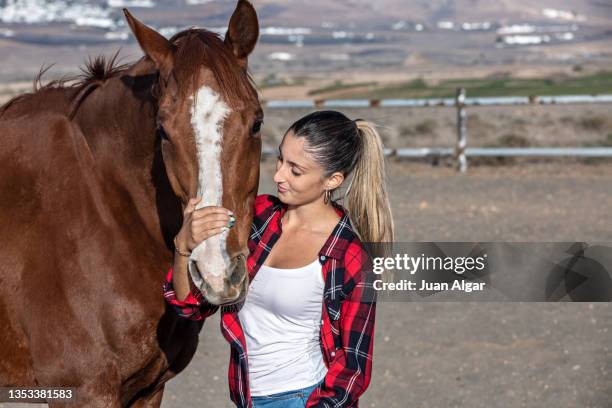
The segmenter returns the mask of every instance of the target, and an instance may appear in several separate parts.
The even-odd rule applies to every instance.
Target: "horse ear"
[[[169,75],[173,66],[173,45],[163,36],[156,31],[141,22],[131,15],[131,14],[125,7],[123,11],[129,26],[144,53],[153,61],[163,76]]]
[[[230,20],[228,30],[225,37],[225,42],[233,52],[242,67],[246,68],[248,55],[253,51],[259,35],[259,29],[258,18],[254,8],[249,1],[243,0],[239,0],[235,10]]]

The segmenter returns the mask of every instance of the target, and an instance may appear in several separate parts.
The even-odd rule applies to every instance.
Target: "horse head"
[[[158,104],[157,116],[163,160],[173,191],[182,202],[184,208],[190,197],[203,197],[197,208],[209,205],[220,205],[233,211],[237,220],[233,228],[203,242],[193,251],[189,263],[189,270],[192,281],[211,304],[229,304],[238,302],[244,298],[248,285],[248,275],[246,261],[248,250],[247,244],[253,216],[253,203],[258,189],[261,140],[260,130],[263,119],[263,114],[256,91],[247,72],[247,58],[254,48],[259,32],[257,15],[249,1],[240,0],[232,16],[224,39],[205,29],[187,29],[168,39],[136,19],[128,11],[124,10],[129,25],[146,57],[152,61],[159,74],[156,89]]]

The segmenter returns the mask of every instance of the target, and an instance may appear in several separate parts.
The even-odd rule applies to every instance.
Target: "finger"
[[[207,223],[197,222],[192,222],[191,227],[191,229],[197,233],[216,229],[223,227],[229,227],[229,221],[225,221],[221,220],[223,221],[205,222]]]
[[[196,235],[194,241],[198,243],[199,245],[199,243],[208,239],[212,237],[220,234],[228,230],[228,228],[226,227],[219,227],[221,228],[217,228],[206,231]]]
[[[211,230],[210,229],[207,233],[209,236],[210,237],[221,234],[222,233],[228,230],[229,229],[225,226],[223,227],[218,228]]]
[[[209,206],[198,209],[194,214],[194,218],[202,218],[208,215],[216,214],[221,215],[233,215],[233,212],[223,207],[215,206]]]
[[[228,209],[221,206],[217,206],[211,205],[210,206],[206,206],[199,209],[198,210],[198,211],[211,212],[217,212],[231,214],[234,213]]]
[[[189,199],[187,205],[192,207],[196,205],[201,201],[201,197],[194,197]]]
[[[191,229],[194,231],[204,231],[222,227],[224,226],[228,226],[229,228],[229,222],[219,221],[215,221],[211,222],[192,222],[191,225]]]
[[[193,218],[192,221],[193,222],[197,221],[201,223],[209,223],[217,221],[223,221],[227,223],[231,220],[233,219],[235,222],[235,217],[224,214],[215,213],[211,214],[207,214],[202,216],[198,216]]]
[[[189,199],[187,204],[185,207],[184,213],[185,215],[191,213],[193,213],[196,209],[197,204],[201,201],[202,197],[196,197]]]

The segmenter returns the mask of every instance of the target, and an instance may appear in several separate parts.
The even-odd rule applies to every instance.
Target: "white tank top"
[[[273,394],[307,387],[316,384],[324,378],[327,372],[320,346],[319,337],[324,286],[321,266],[318,259],[308,265],[294,269],[280,269],[262,265],[251,283],[243,306],[238,314],[245,336],[246,341],[251,395],[256,396]]]

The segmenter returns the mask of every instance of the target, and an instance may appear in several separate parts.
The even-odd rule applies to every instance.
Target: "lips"
[[[278,192],[280,193],[284,193],[288,190],[287,189],[282,187],[279,185],[277,185]]]

